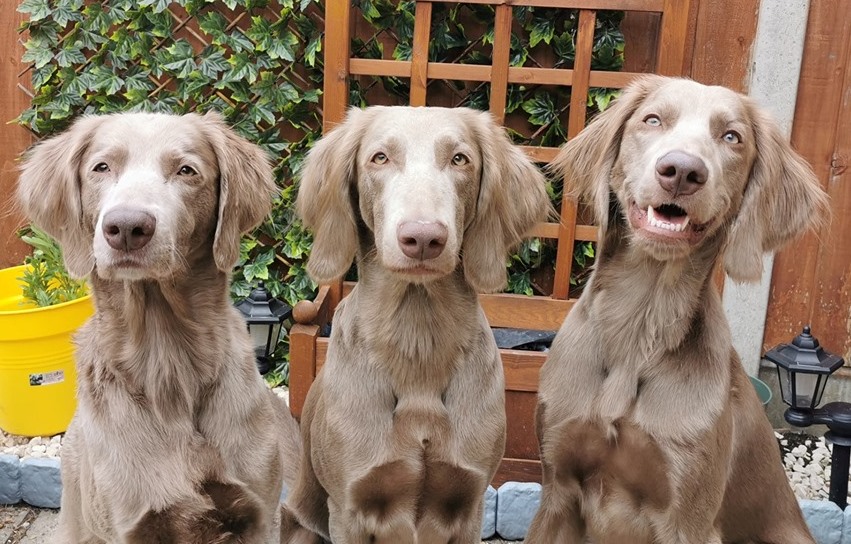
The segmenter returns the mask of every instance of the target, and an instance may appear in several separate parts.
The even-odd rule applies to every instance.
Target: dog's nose
[[[702,159],[688,153],[680,151],[671,151],[662,156],[656,163],[656,177],[660,185],[673,196],[693,194],[703,187],[708,177],[708,170]]]
[[[119,208],[109,211],[104,217],[102,223],[102,229],[105,239],[111,247],[117,250],[130,251],[137,250],[145,246],[152,238],[156,229],[156,218],[144,211],[124,208]]]
[[[399,246],[404,254],[410,258],[420,260],[434,259],[442,253],[445,247],[448,235],[447,227],[440,223],[423,221],[408,221],[400,224],[397,230],[397,237]]]

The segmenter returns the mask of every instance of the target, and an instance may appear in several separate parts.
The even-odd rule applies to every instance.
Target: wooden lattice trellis
[[[689,0],[520,0],[509,2],[474,0],[468,3],[493,5],[495,15],[491,65],[476,65],[428,61],[433,7],[442,0],[416,1],[411,61],[351,58],[350,46],[353,26],[351,0],[327,0],[326,7],[325,63],[323,123],[325,132],[342,120],[349,105],[349,85],[351,78],[361,76],[410,78],[410,106],[425,106],[430,80],[449,80],[490,83],[490,111],[501,122],[505,120],[506,97],[510,84],[571,86],[571,101],[566,125],[568,138],[575,136],[586,124],[586,100],[591,87],[622,88],[640,74],[591,70],[592,52],[597,11],[608,10],[652,12],[660,14],[657,36],[647,36],[657,44],[654,73],[669,75],[683,74],[689,11]],[[530,297],[505,294],[479,296],[491,326],[545,330],[557,330],[575,301],[568,298],[574,241],[595,241],[597,232],[595,225],[577,224],[577,204],[566,195],[561,202],[560,222],[538,224],[530,235],[558,240],[553,295]],[[546,357],[544,353],[501,349],[506,379],[506,407],[509,415],[506,455],[495,481],[540,479],[534,430],[534,410],[539,370]],[[513,11],[515,6],[525,6],[579,10],[575,42],[575,58],[572,69],[509,66]],[[291,410],[299,415],[309,386],[324,361],[328,340],[319,336],[320,328],[329,322],[335,307],[352,286],[341,282],[321,287],[316,300],[300,303],[296,309],[296,324],[291,332]],[[546,163],[554,158],[557,148],[527,146],[524,151],[537,162]]]

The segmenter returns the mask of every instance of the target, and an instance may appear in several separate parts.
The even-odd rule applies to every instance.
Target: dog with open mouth
[[[787,479],[772,428],[735,351],[713,275],[719,260],[735,281],[760,279],[764,252],[773,251],[828,217],[827,198],[808,165],[794,152],[773,121],[748,98],[722,87],[708,87],[689,80],[647,76],[633,82],[616,102],[562,149],[553,167],[565,177],[566,186],[591,205],[601,229],[594,273],[557,335],[540,376],[537,428],[543,472],[543,500],[525,541],[532,544],[629,543],[634,544],[813,543]]]

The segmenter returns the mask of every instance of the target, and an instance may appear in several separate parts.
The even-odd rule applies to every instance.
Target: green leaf
[[[77,64],[85,63],[86,59],[80,49],[72,46],[70,47],[66,47],[58,51],[55,57],[57,64],[61,67],[68,67]]]
[[[25,0],[18,6],[17,11],[21,13],[29,14],[29,20],[32,22],[39,21],[44,19],[51,15],[51,8],[47,0]]]
[[[271,41],[267,49],[269,56],[273,59],[282,59],[286,61],[291,62],[295,60],[295,47],[298,46],[299,42],[298,38],[291,32],[287,30],[279,39]]]
[[[529,43],[530,47],[534,47],[543,41],[545,43],[549,45],[555,33],[555,20],[551,18],[543,18],[535,17],[533,21],[529,39]]]
[[[173,61],[162,65],[163,68],[173,73],[180,78],[185,78],[197,68],[193,58],[186,58]]]
[[[556,120],[558,113],[550,95],[539,91],[532,99],[523,102],[522,109],[530,114],[529,122],[534,125],[546,125]]]
[[[309,41],[305,48],[304,58],[307,65],[311,67],[315,66],[315,58],[317,53],[321,52],[322,43],[321,36],[317,35]]]
[[[172,0],[139,0],[140,7],[153,7],[154,13],[159,13],[165,11],[169,6],[172,2]]]
[[[229,65],[222,52],[207,47],[203,53],[198,64],[198,68],[202,74],[213,79],[219,75],[218,74],[228,69]]]
[[[52,61],[54,56],[52,51],[48,48],[34,47],[28,47],[22,58],[22,62],[32,62],[37,69],[42,68]]]
[[[101,87],[107,95],[112,95],[116,93],[126,82],[116,74],[111,72],[107,77],[103,79],[99,82]]]
[[[58,26],[65,27],[69,22],[82,20],[82,14],[80,10],[82,4],[82,0],[58,0],[52,12],[52,17]]]

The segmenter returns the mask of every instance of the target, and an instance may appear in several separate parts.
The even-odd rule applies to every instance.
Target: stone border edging
[[[19,459],[16,455],[0,455],[0,505],[24,502],[36,507],[55,508],[60,507],[61,487],[61,464],[59,458],[29,458]],[[496,489],[489,486],[485,494],[481,539],[497,537],[508,540],[518,540],[524,538],[531,522],[540,504],[541,487],[538,483],[508,482]],[[801,500],[800,504],[806,520],[818,544],[851,544],[851,505],[843,512],[834,503],[827,501]]]
[[[61,489],[61,464],[59,458],[29,458],[19,459],[16,455],[0,455],[0,504],[13,504],[23,501],[33,506],[47,508],[56,508],[60,507]]]

